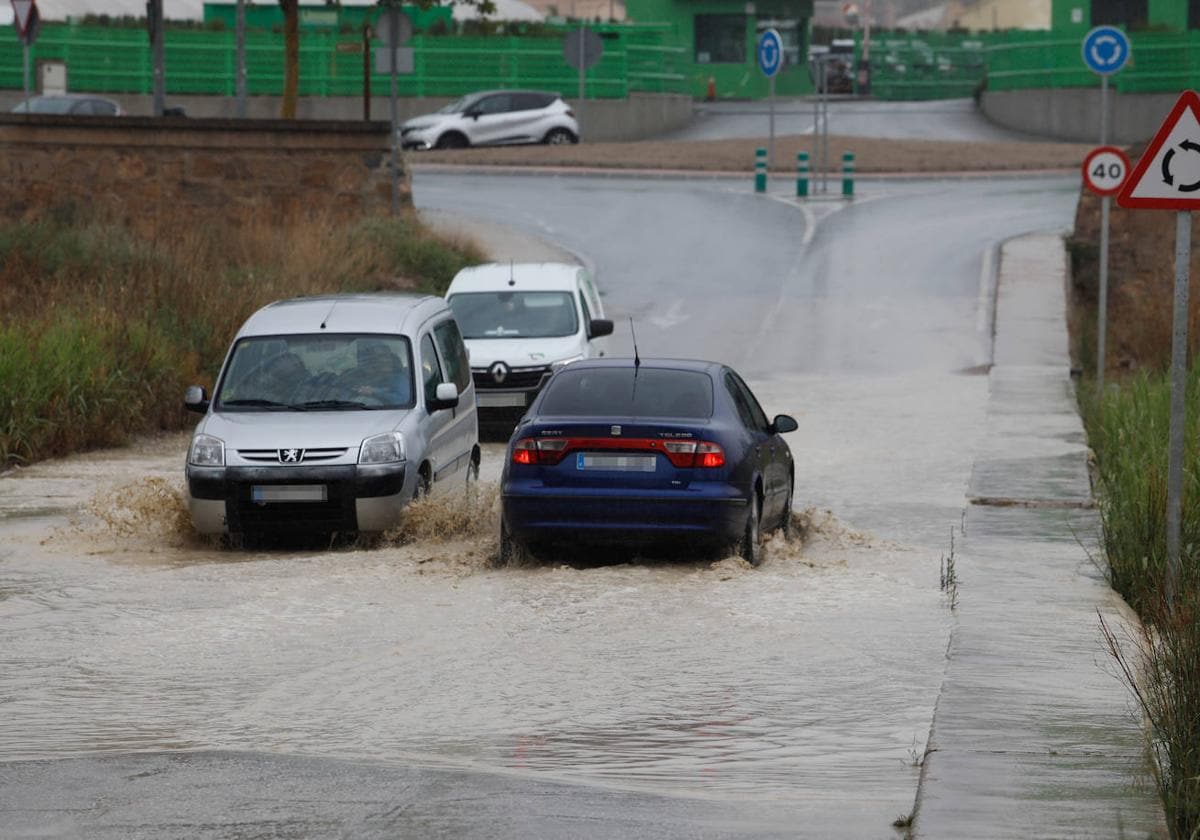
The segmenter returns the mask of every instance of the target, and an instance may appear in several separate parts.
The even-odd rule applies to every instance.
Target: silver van
[[[434,296],[395,294],[358,294],[301,298],[272,303],[253,314],[239,330],[226,357],[211,399],[200,385],[188,388],[184,406],[204,415],[193,435],[186,466],[187,502],[198,532],[247,538],[384,531],[398,523],[403,506],[416,496],[461,486],[477,475],[480,456],[474,390],[466,351],[457,323],[445,301]]]

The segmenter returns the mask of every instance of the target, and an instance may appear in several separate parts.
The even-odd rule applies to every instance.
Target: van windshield
[[[577,334],[578,324],[574,296],[569,292],[519,292],[502,291],[496,292],[461,293],[450,296],[448,301],[465,339],[530,338],[563,337]]]
[[[247,337],[237,341],[218,388],[216,408],[226,411],[321,411],[411,408],[414,404],[412,352],[409,340],[401,336],[370,334],[307,334]]]

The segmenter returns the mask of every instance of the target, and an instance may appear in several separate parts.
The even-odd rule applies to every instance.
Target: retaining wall
[[[201,214],[219,212],[228,219],[281,218],[298,212],[326,211],[338,217],[390,212],[391,171],[388,165],[389,129],[387,123],[246,120],[60,117],[0,114],[0,213],[11,218],[70,203],[98,207],[134,223],[193,211]],[[401,177],[402,203],[411,205],[410,183],[406,171]]]
[[[981,107],[985,115],[995,123],[1020,132],[1074,142],[1098,142],[1100,135],[1100,92],[1098,88],[1060,88],[1010,91],[989,91],[982,94]],[[1109,95],[1110,106],[1108,139],[1111,144],[1128,145],[1147,140],[1152,137],[1178,97],[1177,93],[1149,94],[1120,94],[1110,90]]]
[[[641,140],[686,126],[691,121],[693,101],[690,96],[675,94],[635,94],[623,99],[567,100],[575,107],[584,140],[593,142]],[[297,117],[302,120],[364,121],[363,97],[302,97],[298,100]],[[186,114],[194,118],[234,118],[235,99],[227,97],[171,95],[167,99],[167,105],[184,107]],[[402,97],[397,100],[401,120],[435,111],[452,98],[424,98]],[[273,120],[280,114],[280,98],[272,96],[248,97],[247,114],[250,119]],[[129,114],[150,117],[153,112],[152,96],[116,94],[110,97],[120,102]],[[390,120],[389,99],[385,96],[373,96],[371,102],[370,115],[373,120]],[[7,111],[22,100],[21,93],[3,90],[0,94],[0,110]]]

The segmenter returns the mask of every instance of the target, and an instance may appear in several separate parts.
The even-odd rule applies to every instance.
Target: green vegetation
[[[1200,835],[1200,438],[1200,414],[1196,401],[1200,393],[1200,367],[1196,367],[1189,378],[1181,538],[1181,576],[1176,601],[1169,600],[1166,573],[1166,485],[1170,392],[1170,378],[1162,373],[1139,374],[1106,391],[1101,405],[1086,386],[1079,397],[1090,441],[1097,456],[1099,501],[1103,527],[1103,544],[1109,563],[1112,584],[1137,611],[1145,624],[1136,638],[1121,640],[1107,625],[1103,628],[1108,646],[1137,698],[1149,724],[1152,765],[1172,837],[1192,840]]]
[[[190,421],[181,408],[182,391],[191,382],[211,386],[233,333],[249,314],[267,302],[285,297],[342,291],[413,290],[441,294],[458,269],[482,259],[471,247],[447,243],[423,229],[414,216],[337,223],[323,219],[238,226],[158,219],[156,228],[144,232],[83,217],[69,207],[43,219],[0,226],[0,467],[127,440],[131,434],[181,428]]]

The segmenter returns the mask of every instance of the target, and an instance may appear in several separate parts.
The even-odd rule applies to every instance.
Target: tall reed
[[[459,268],[483,259],[470,244],[447,242],[428,232],[412,214],[396,219],[367,218],[345,223],[326,218],[297,219],[283,224],[200,224],[182,217],[174,224],[159,223],[150,236],[98,219],[81,218],[75,210],[30,221],[0,225],[0,466],[124,441],[130,434],[182,427],[188,420],[179,406],[183,387],[192,382],[211,385],[229,341],[241,322],[258,307],[278,298],[339,291],[412,290],[441,294]]]

